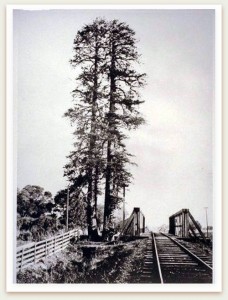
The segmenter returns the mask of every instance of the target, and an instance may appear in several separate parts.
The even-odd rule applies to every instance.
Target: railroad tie
[[[153,256],[152,245],[152,241],[151,237],[149,238],[148,238],[146,246],[146,251],[144,256],[143,267],[141,278],[141,283],[151,283],[153,282],[153,278],[152,274],[153,270]]]

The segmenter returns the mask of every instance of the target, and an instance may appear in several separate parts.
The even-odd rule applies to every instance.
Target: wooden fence
[[[23,268],[36,263],[40,260],[42,259],[66,248],[69,243],[70,239],[73,237],[78,238],[79,234],[77,229],[74,229],[63,234],[57,235],[53,237],[39,242],[33,243],[29,243],[29,244],[18,247],[17,246],[16,255],[16,266],[17,270],[21,270]]]

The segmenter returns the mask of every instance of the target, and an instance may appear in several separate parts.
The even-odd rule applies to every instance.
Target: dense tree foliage
[[[53,200],[52,194],[41,187],[33,185],[27,185],[22,189],[17,191],[17,234],[18,242],[20,243],[24,241],[39,241],[53,235],[66,230],[66,217],[67,189],[59,190]],[[68,229],[70,230],[77,227],[84,229],[86,228],[85,205],[85,200],[81,198],[74,186],[70,186],[69,189],[69,223]]]
[[[59,221],[58,217],[55,211],[55,205],[51,193],[46,191],[42,188],[38,186],[30,185],[26,185],[22,190],[18,190],[17,195],[17,228],[18,232],[17,236],[19,241],[38,241],[50,235],[53,235],[61,229],[63,229],[63,227]]]
[[[69,191],[67,189],[61,190],[56,194],[54,198],[55,202],[55,208],[54,210],[56,213],[59,212],[59,219],[61,223],[65,226],[66,226],[66,221],[67,201],[67,193],[69,192],[69,206],[68,210],[69,216],[69,222],[68,226],[69,230],[79,227],[83,229],[86,228],[86,219],[85,210],[86,212],[85,203],[85,196],[81,196],[79,192],[73,187],[75,186],[71,186],[70,188],[69,186]]]

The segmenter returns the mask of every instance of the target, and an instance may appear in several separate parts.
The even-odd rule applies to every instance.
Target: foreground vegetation
[[[137,240],[115,246],[110,246],[109,250],[98,255],[90,262],[82,257],[81,247],[84,244],[71,244],[66,250],[52,256],[31,267],[18,272],[17,279],[17,283],[139,283],[143,265],[143,258],[146,248],[146,244],[145,240]]]

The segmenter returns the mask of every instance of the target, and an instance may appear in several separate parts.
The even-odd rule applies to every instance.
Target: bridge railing
[[[124,235],[129,236],[140,236],[142,232],[143,234],[145,231],[145,219],[144,215],[141,211],[139,207],[135,207],[133,210],[133,211],[129,218],[125,220],[125,221],[120,232],[119,238],[120,237]]]
[[[191,236],[192,233],[194,237],[200,236],[206,243],[206,238],[200,227],[190,212],[189,209],[183,209],[169,217],[169,233],[172,234],[176,235],[183,238],[187,238]]]
[[[69,243],[71,238],[74,237],[78,238],[79,237],[79,233],[77,229],[75,229],[65,233],[57,235],[51,238],[42,241],[31,243],[18,247],[17,246],[16,255],[16,266],[17,270],[21,270],[23,268],[36,263],[40,260],[42,259],[66,248]]]

